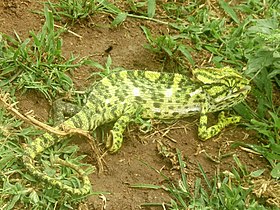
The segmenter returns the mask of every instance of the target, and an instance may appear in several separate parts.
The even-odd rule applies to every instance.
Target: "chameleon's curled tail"
[[[66,161],[59,158],[55,158],[53,162],[56,164],[58,164],[69,167],[77,172],[81,178],[82,182],[82,186],[77,187],[73,187],[68,185],[61,180],[49,176],[36,167],[35,161],[35,157],[41,153],[47,148],[60,141],[64,139],[59,137],[54,134],[44,133],[42,136],[37,138],[28,145],[25,150],[23,157],[23,162],[26,167],[30,172],[32,174],[38,178],[49,184],[69,193],[79,195],[85,195],[90,193],[91,189],[91,184],[87,175],[86,172],[74,164]]]
[[[62,182],[62,181],[55,178],[49,176],[39,170],[40,169],[35,168],[35,166],[34,159],[27,154],[26,154],[21,158],[23,158],[23,162],[26,167],[30,172],[30,173],[48,183],[53,186],[55,186],[62,190],[72,194],[79,195],[85,195],[90,193],[91,189],[91,184],[89,179],[84,170],[80,169],[79,167],[74,164],[67,162],[66,161],[59,158],[55,159],[55,163],[63,165],[71,168],[77,172],[81,177],[82,181],[82,186],[77,188],[69,186]]]

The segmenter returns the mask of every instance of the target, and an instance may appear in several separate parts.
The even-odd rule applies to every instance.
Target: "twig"
[[[58,25],[54,24],[55,27],[59,28],[64,29],[68,32],[74,35],[75,36],[79,37],[77,38],[82,38],[82,36],[70,30],[65,27]]]
[[[18,102],[17,102],[10,104],[9,105],[8,100],[9,94],[7,93],[3,95],[3,94],[0,95],[0,99],[6,109],[18,118],[22,119],[25,122],[29,124],[31,124],[42,129],[58,135],[64,136],[69,135],[76,133],[77,133],[84,136],[88,138],[89,136],[88,132],[85,131],[81,129],[75,128],[63,128],[63,130],[60,130],[58,129],[45,124],[39,121],[33,117],[31,115],[32,112],[31,111],[26,113],[27,114],[21,114],[18,110],[14,108]]]
[[[262,155],[260,153],[253,150],[245,147],[239,146],[240,149],[253,154],[260,155]]]

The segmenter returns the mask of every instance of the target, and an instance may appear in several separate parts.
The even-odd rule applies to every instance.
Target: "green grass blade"
[[[135,188],[139,188],[154,189],[162,189],[162,186],[155,185],[151,184],[132,184],[134,185],[130,185],[130,187]]]
[[[195,65],[195,61],[193,60],[192,56],[188,50],[187,50],[185,46],[181,44],[182,45],[179,45],[178,49],[187,59],[192,65],[193,67]]]
[[[178,158],[178,160],[180,168],[180,172],[182,180],[183,185],[186,190],[188,190],[188,184],[186,179],[186,175],[184,171],[185,166],[186,167],[185,163],[182,159],[182,155],[180,150],[178,149],[176,149],[177,154]]]
[[[148,5],[147,8],[148,6],[147,10],[147,14],[149,18],[153,18],[155,14],[156,8],[156,0],[147,0]]]
[[[199,165],[199,170],[200,170],[203,177],[210,191],[212,188],[212,186],[203,168],[199,163],[198,167]]]
[[[237,15],[233,9],[232,10],[232,6],[231,8],[228,3],[223,0],[220,0],[219,3],[220,5],[223,9],[235,22],[239,24],[240,22]]]
[[[118,14],[111,24],[114,28],[116,26],[119,25],[124,22],[127,17],[127,13],[122,12]]]
[[[271,176],[276,179],[279,179],[280,177],[280,163],[278,163],[271,171]]]

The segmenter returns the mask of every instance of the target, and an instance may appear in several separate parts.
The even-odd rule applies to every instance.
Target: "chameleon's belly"
[[[91,97],[89,101],[95,102],[95,112],[98,113],[103,113],[105,122],[113,121],[121,116],[123,111],[130,106],[137,106],[137,110],[139,110],[143,118],[170,119],[175,119],[187,117],[195,114],[200,113],[202,104],[207,100],[202,88],[186,80],[186,84],[181,86],[181,84],[173,85],[166,83],[156,83],[146,80],[134,80],[126,80],[125,83],[118,82],[110,83],[110,86],[104,85],[104,82],[99,84],[91,93]],[[110,81],[106,81],[106,83]]]
[[[180,87],[171,87],[159,85],[156,87],[148,86],[140,88],[135,86],[128,92],[133,101],[138,104],[142,111],[142,117],[145,118],[170,119],[176,119],[191,116],[195,114],[200,113],[202,104],[205,103],[205,95],[201,88],[194,86],[188,85],[190,86],[182,88]]]
[[[200,105],[181,105],[173,104],[169,103],[171,104],[162,104],[162,106],[156,107],[151,107],[147,106],[144,104],[142,105],[143,109],[142,116],[144,118],[151,119],[149,118],[160,119],[177,119],[186,117],[194,115],[200,113],[201,107]]]

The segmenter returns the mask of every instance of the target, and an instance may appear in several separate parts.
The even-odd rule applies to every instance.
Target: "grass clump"
[[[54,20],[52,12],[45,8],[44,13],[46,19],[42,28],[38,33],[30,32],[30,38],[23,40],[19,36],[15,31],[15,38],[4,34],[0,34],[0,66],[1,70],[0,75],[1,101],[5,98],[1,92],[9,92],[13,99],[16,91],[20,90],[25,91],[29,89],[33,89],[42,93],[47,99],[51,100],[58,95],[67,92],[72,91],[73,87],[72,80],[69,75],[73,69],[77,68],[83,64],[83,60],[78,61],[73,55],[68,59],[64,58],[62,54],[62,43],[61,35],[63,31],[55,31]],[[1,144],[0,151],[0,161],[1,165],[0,182],[1,187],[0,194],[0,209],[16,209],[20,208],[35,209],[73,209],[77,207],[77,203],[81,202],[85,197],[70,195],[46,184],[36,177],[32,176],[23,165],[21,159],[24,152],[24,146],[29,143],[38,135],[43,133],[31,127],[28,127],[18,120],[6,113],[2,107],[0,109],[0,128],[1,126],[0,139]],[[40,169],[50,176],[62,179],[64,182],[78,185],[79,181],[71,169],[65,166],[58,167],[52,163],[52,157],[61,157],[81,167],[89,166],[80,162],[85,156],[77,156],[78,146],[69,146],[69,141],[66,141],[46,150],[40,157],[36,158],[37,167],[44,166]],[[91,173],[94,167],[87,167],[87,173]]]
[[[54,26],[54,21],[52,12],[45,8],[45,16],[46,20],[42,28],[38,33],[30,32],[31,39],[30,37],[23,41],[15,31],[16,38],[4,34],[0,34],[0,67],[2,70],[0,73],[0,87],[4,89],[8,87],[10,89],[35,89],[43,93],[46,98],[50,100],[53,97],[62,92],[69,91],[73,88],[72,80],[67,73],[68,72],[82,65],[82,62],[77,60],[73,55],[69,59],[65,59],[62,54],[62,40],[60,37],[62,31],[55,31]]]
[[[31,176],[22,163],[21,158],[24,152],[22,145],[32,141],[34,137],[42,133],[32,127],[28,127],[24,126],[22,121],[17,120],[1,108],[0,111],[0,167],[1,171],[0,176],[0,209],[10,210],[22,208],[33,209],[73,209],[83,198],[65,193],[58,189],[48,186],[47,186],[35,177]],[[72,172],[65,167],[59,169],[53,166],[47,157],[58,155],[62,155],[70,161],[81,166],[85,166],[79,162],[85,157],[83,156],[74,156],[79,148],[76,146],[69,146],[67,141],[57,145],[54,148],[46,150],[39,161],[43,163],[45,167],[45,173],[51,174],[56,174],[58,169],[61,172],[60,177],[69,177],[73,176]]]
[[[68,18],[72,23],[72,24],[80,20],[86,19],[93,15],[99,10],[102,8],[102,2],[104,1],[96,0],[61,0],[56,3],[52,3],[51,1],[46,2],[46,4],[50,9],[53,13],[56,20],[63,21],[67,20]]]
[[[280,47],[279,43],[280,39],[279,22],[279,14],[273,14],[272,18],[254,20],[252,25],[248,28],[247,35],[250,39],[251,48],[247,50],[246,56],[248,59],[248,65],[246,71],[246,73],[252,77],[252,81],[255,85],[252,94],[256,102],[256,105],[250,103],[250,107],[248,104],[241,104],[236,107],[236,109],[240,114],[251,123],[246,123],[249,129],[255,130],[259,135],[260,145],[256,144],[245,145],[264,156],[268,160],[272,167],[271,176],[279,179],[280,175],[279,171],[280,165],[280,134],[279,136],[280,122],[279,113],[280,113],[278,96],[279,98],[279,92],[276,90],[280,88]]]
[[[233,157],[236,164],[231,171],[225,171],[221,174],[218,174],[210,179],[208,177],[199,163],[199,168],[202,178],[196,178],[193,189],[189,184],[185,172],[186,165],[182,158],[180,151],[177,150],[178,159],[180,167],[181,175],[178,184],[162,174],[168,184],[161,186],[145,184],[140,184],[131,186],[136,188],[161,189],[165,190],[171,196],[171,201],[167,203],[146,203],[141,206],[161,206],[165,209],[175,210],[186,209],[244,209],[249,210],[257,209],[264,210],[276,208],[275,201],[279,200],[277,196],[265,203],[265,200],[259,199],[256,194],[261,189],[258,189],[259,185],[254,185],[257,181],[262,179],[261,175],[265,170],[259,170],[249,173],[245,165],[242,164],[235,154]],[[274,192],[273,190],[269,192],[272,196]],[[261,193],[265,194],[266,190]],[[278,190],[276,187],[274,190]],[[260,193],[258,196],[261,197]]]

